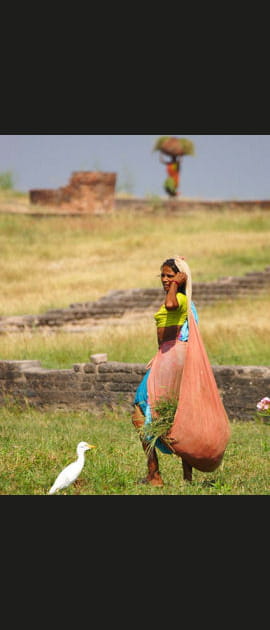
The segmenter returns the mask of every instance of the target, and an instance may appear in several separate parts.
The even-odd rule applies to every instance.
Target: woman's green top
[[[159,310],[154,316],[156,322],[157,328],[161,328],[173,326],[182,326],[185,322],[187,318],[187,296],[181,293],[177,293],[176,295],[179,306],[179,308],[175,310],[170,311],[166,309],[165,304],[163,304]]]

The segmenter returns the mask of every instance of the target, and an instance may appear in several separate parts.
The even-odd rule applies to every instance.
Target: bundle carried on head
[[[167,155],[175,157],[179,156],[190,155],[194,155],[195,151],[193,143],[189,140],[184,138],[180,138],[167,136],[163,136],[157,140],[154,147],[154,151],[158,150]]]

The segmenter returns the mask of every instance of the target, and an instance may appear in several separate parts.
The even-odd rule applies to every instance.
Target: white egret
[[[85,452],[96,447],[86,442],[80,442],[77,447],[77,453],[78,457],[76,461],[73,462],[66,467],[60,472],[51,488],[48,493],[50,495],[54,494],[54,493],[67,487],[73,483],[77,478],[81,472],[83,468],[85,459]]]

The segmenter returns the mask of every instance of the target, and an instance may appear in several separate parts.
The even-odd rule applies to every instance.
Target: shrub
[[[7,172],[0,173],[0,189],[5,190],[13,190],[14,186],[13,176],[11,172],[9,171],[5,171]]]

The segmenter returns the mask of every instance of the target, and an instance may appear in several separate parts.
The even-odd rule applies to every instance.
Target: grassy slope
[[[228,211],[225,206],[223,211],[190,212],[179,216],[169,215],[160,210],[150,216],[124,210],[109,216],[85,216],[80,218],[54,217],[35,218],[23,215],[0,214],[0,246],[2,254],[1,263],[0,288],[1,295],[0,316],[42,313],[50,309],[66,307],[75,302],[94,301],[112,290],[160,286],[159,271],[161,261],[177,252],[186,256],[192,270],[193,282],[210,281],[226,275],[240,276],[252,271],[262,270],[269,264],[270,226],[270,213],[265,211]],[[134,326],[120,327],[106,328],[91,334],[57,334],[49,337],[45,332],[0,338],[0,354],[3,359],[37,358],[47,367],[69,367],[75,362],[85,362],[93,352],[107,352],[110,360],[145,362],[155,353],[156,339],[152,318],[148,315],[140,320],[140,344],[138,344],[138,329]],[[264,343],[269,336],[269,295],[265,294],[255,299],[221,303],[200,309],[200,326],[211,361],[220,364],[246,364],[269,365],[270,344]],[[15,200],[11,198],[8,203],[20,203]]]

